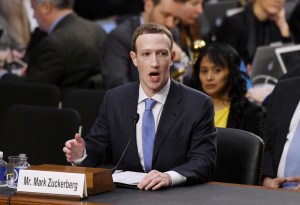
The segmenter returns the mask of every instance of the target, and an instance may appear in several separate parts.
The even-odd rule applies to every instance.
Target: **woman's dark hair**
[[[193,80],[193,84],[192,86],[196,89],[203,91],[200,79],[199,80],[200,65],[201,61],[206,55],[210,61],[216,65],[222,67],[228,67],[229,71],[228,83],[227,85],[229,89],[229,96],[231,100],[231,107],[239,113],[244,105],[246,100],[245,95],[247,91],[246,84],[244,77],[248,75],[240,70],[240,65],[241,61],[240,57],[234,48],[228,44],[224,43],[214,43],[204,47],[200,50],[200,54],[194,65]]]

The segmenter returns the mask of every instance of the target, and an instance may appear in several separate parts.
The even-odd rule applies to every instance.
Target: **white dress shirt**
[[[163,89],[158,92],[158,93],[151,97],[151,99],[153,99],[157,102],[153,108],[152,110],[154,118],[155,124],[155,132],[156,134],[158,124],[162,113],[163,109],[170,87],[171,80],[169,78],[168,82]],[[142,167],[145,171],[144,162],[142,144],[142,120],[140,120],[137,124],[136,134],[137,142],[138,153]],[[138,107],[137,111],[140,116],[140,119],[142,119],[145,108],[145,104],[144,100],[149,98],[144,92],[140,84],[139,93],[138,103]],[[172,180],[172,186],[178,185],[183,183],[186,181],[186,177],[174,171],[169,171],[165,173],[167,173],[171,176]]]

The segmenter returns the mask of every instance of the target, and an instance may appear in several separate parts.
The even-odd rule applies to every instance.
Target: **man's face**
[[[47,27],[45,13],[46,12],[44,3],[42,4],[38,3],[37,4],[35,0],[31,0],[31,6],[33,10],[34,14],[34,17],[37,21],[41,30],[46,31],[48,30],[48,25]]]
[[[279,13],[283,8],[284,6],[285,0],[256,0],[255,4],[256,2],[260,7],[265,12],[269,15],[275,15]]]
[[[140,82],[143,89],[146,95],[150,97],[157,93],[165,86],[168,81],[170,77],[170,67],[174,61],[175,53],[171,51],[170,45],[171,45],[170,39],[164,34],[141,34],[136,40],[136,53],[131,51],[130,55],[134,64],[137,68],[139,73]]]
[[[147,0],[145,1],[149,4],[148,8],[146,5],[145,12],[148,12],[149,16],[149,22],[154,22],[165,26],[170,29],[174,28],[178,22],[177,14],[175,13],[177,9],[181,8],[180,7],[180,4],[171,0],[160,0],[160,2],[156,5],[154,7],[152,0]]]
[[[185,24],[190,25],[196,23],[196,22],[198,19],[200,14],[203,13],[203,9],[202,4],[203,4],[203,0],[190,0],[184,3],[183,3],[181,8],[177,10],[178,14],[178,15]]]

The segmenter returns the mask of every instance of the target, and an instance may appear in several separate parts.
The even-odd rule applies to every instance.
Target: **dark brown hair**
[[[170,40],[170,49],[172,52],[173,44],[173,38],[171,33],[166,27],[156,23],[145,23],[138,27],[135,31],[132,38],[132,47],[134,52],[136,52],[136,40],[138,37],[139,36],[143,34],[165,34]]]

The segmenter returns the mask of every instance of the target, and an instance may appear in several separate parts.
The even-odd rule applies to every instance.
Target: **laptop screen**
[[[251,65],[252,70],[251,68],[250,78],[252,82],[253,85],[262,84],[276,84],[278,80],[284,73],[282,70],[276,57],[275,50],[277,48],[285,45],[279,44],[278,45],[274,45],[270,46],[271,45],[257,47],[253,61]]]
[[[294,45],[292,46],[285,47],[283,48],[279,48],[275,49],[276,56],[283,71],[285,73],[292,69],[295,65],[299,65],[300,63],[300,45]]]

